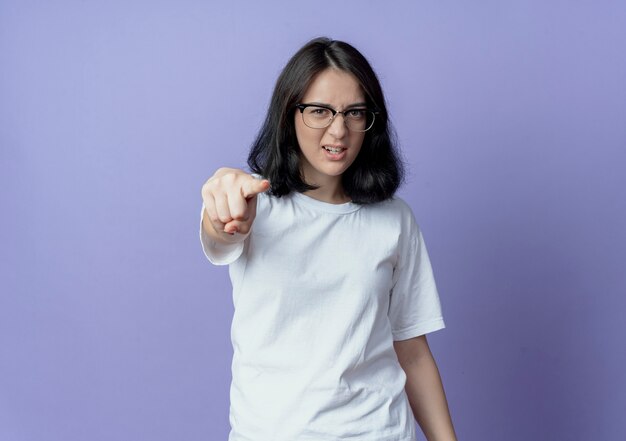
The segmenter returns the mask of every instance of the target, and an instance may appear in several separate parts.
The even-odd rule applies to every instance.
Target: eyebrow
[[[366,107],[368,103],[364,102],[358,102],[356,103],[350,104],[344,108],[344,110],[349,109],[356,107]],[[322,106],[330,108],[336,110],[333,106],[327,103],[315,102],[311,102],[307,104]]]

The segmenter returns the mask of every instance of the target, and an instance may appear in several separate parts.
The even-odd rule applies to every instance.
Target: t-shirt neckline
[[[339,214],[345,214],[354,212],[360,209],[361,205],[352,202],[348,202],[340,204],[334,204],[318,200],[304,194],[294,191],[293,194],[294,198],[311,208],[322,211]]]

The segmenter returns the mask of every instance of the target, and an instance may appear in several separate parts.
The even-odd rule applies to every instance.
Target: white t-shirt
[[[229,441],[326,441],[347,440],[370,441],[415,441],[415,423],[404,388],[406,379],[393,347],[393,340],[404,340],[445,327],[430,263],[421,232],[408,205],[398,198],[370,205],[330,204],[294,192],[281,198],[260,194],[257,200],[257,213],[251,233],[244,243],[224,246],[216,244],[199,228],[206,257],[216,265],[230,264],[229,272],[233,288],[234,314],[231,331],[233,349]]]

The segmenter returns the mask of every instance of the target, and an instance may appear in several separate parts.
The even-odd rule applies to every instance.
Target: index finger
[[[251,177],[251,179],[245,181],[241,189],[241,193],[244,198],[249,199],[260,193],[267,191],[270,187],[270,182],[266,179],[261,180]]]

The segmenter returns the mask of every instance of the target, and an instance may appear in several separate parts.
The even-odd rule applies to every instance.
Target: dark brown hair
[[[381,201],[392,197],[403,180],[404,170],[402,162],[398,156],[392,129],[388,117],[383,93],[378,78],[369,63],[359,51],[347,43],[326,38],[316,38],[305,45],[290,59],[277,80],[264,124],[251,148],[248,159],[250,169],[268,179],[271,184],[270,194],[279,197],[294,191],[302,192],[316,188],[304,182],[300,169],[300,148],[297,141],[294,120],[295,107],[300,101],[316,75],[330,67],[348,72],[356,77],[365,95],[368,107],[378,112],[373,127],[367,131],[360,151],[356,159],[342,175],[342,182],[345,193],[356,203],[363,204]]]

